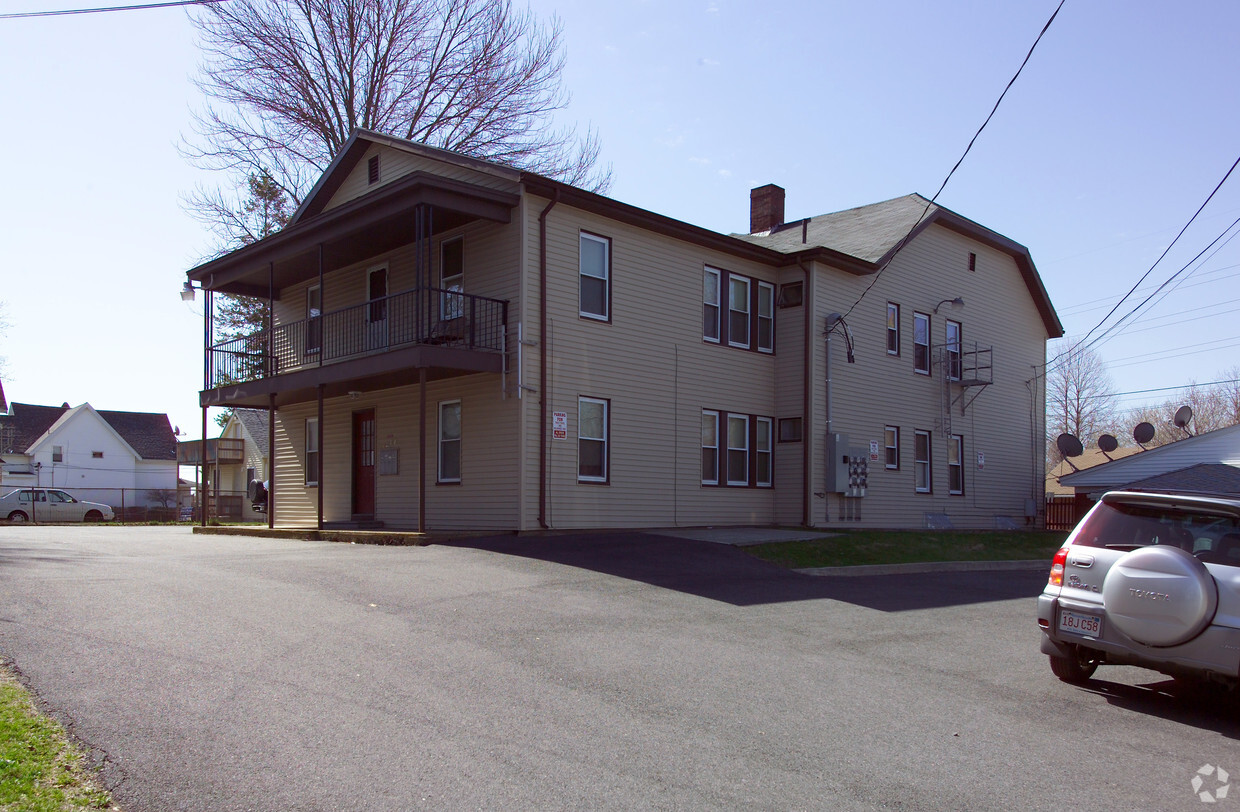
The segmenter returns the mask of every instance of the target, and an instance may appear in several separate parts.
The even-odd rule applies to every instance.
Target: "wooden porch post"
[[[324,483],[323,478],[323,470],[324,402],[324,384],[319,383],[317,387],[317,439],[316,446],[318,450],[316,466],[317,496],[317,530],[323,530]]]
[[[419,371],[420,401],[419,456],[419,484],[418,533],[426,533],[426,424],[427,370],[423,366]]]
[[[275,435],[275,394],[271,393],[268,397],[269,416],[268,421],[268,427],[269,437],[268,442],[269,478],[267,512],[269,529],[274,529],[275,497],[276,485],[274,445]]]
[[[202,482],[198,489],[198,493],[200,504],[200,525],[205,527],[207,523],[206,516],[208,503],[206,493],[209,474],[206,464],[206,458],[208,410],[204,405],[202,409],[202,414],[199,468],[202,472]]]

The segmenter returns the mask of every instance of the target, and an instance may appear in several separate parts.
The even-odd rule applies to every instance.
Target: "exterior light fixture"
[[[195,289],[190,281],[187,280],[180,292],[180,295],[183,302],[191,302],[195,300]]]
[[[935,307],[933,313],[938,314],[940,307],[945,304],[950,304],[954,307],[963,306],[964,302],[962,297],[957,296],[953,299],[945,299],[939,302]]]

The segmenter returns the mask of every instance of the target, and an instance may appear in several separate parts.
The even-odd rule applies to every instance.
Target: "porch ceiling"
[[[416,171],[362,197],[309,218],[263,240],[191,269],[186,275],[207,290],[267,298],[270,292],[318,277],[320,249],[325,273],[413,242],[416,236],[416,213],[418,206],[429,206],[431,235],[480,219],[501,223],[511,222],[511,212],[520,199],[516,186],[511,193],[478,186]]]
[[[350,360],[200,392],[200,406],[268,408],[270,394],[275,393],[276,408],[316,400],[319,385],[324,386],[324,398],[343,397],[353,391],[368,392],[418,383],[421,369],[426,368],[428,381],[481,372],[502,372],[504,359],[501,354],[453,347],[417,345]]]

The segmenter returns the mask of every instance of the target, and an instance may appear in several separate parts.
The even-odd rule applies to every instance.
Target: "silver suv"
[[[1152,669],[1178,678],[1205,679],[1235,686],[1240,679],[1240,499],[1203,495],[1109,492],[1089,511],[1054,557],[1048,584],[1038,600],[1038,623],[1043,632],[1041,651],[1049,656],[1052,672],[1061,679],[1073,683],[1086,681],[1100,664],[1132,665]]]

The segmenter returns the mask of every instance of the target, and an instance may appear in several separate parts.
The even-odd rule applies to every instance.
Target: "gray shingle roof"
[[[264,410],[238,408],[234,410],[234,414],[262,453],[266,453],[269,447],[269,425],[268,412]]]
[[[733,236],[787,253],[800,251],[810,246],[822,246],[873,263],[878,262],[905,237],[923,215],[929,217],[939,211],[939,207],[918,194],[911,194],[899,198],[785,224],[765,234],[752,235],[740,234]]]
[[[1240,467],[1218,463],[1203,463],[1129,483],[1125,488],[1133,490],[1168,490],[1231,494],[1240,493]]]
[[[97,410],[98,414],[145,460],[176,460],[176,439],[166,414]],[[67,404],[57,407],[13,403],[10,415],[0,417],[0,423],[6,427],[4,434],[6,448],[0,450],[21,453],[40,438],[69,408]]]

